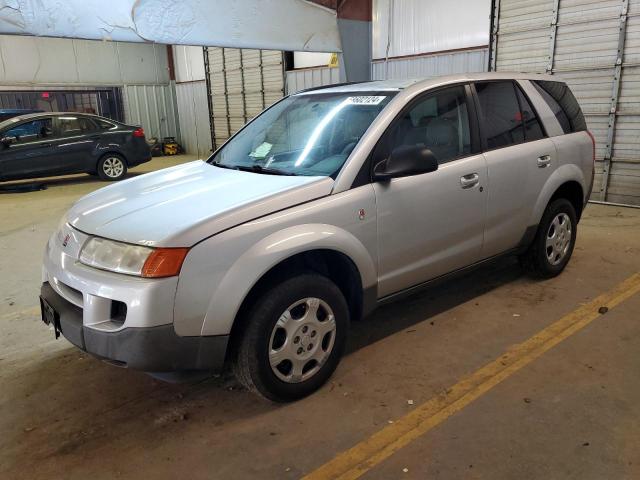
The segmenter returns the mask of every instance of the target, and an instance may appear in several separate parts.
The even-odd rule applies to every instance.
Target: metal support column
[[[371,38],[372,32],[372,0],[344,0],[337,3],[337,21],[342,51],[339,55],[339,69],[340,81],[359,82],[371,80],[372,42]]]
[[[241,81],[241,90],[243,106],[243,120],[246,125],[248,118],[247,114],[246,95],[245,77],[244,68],[244,64],[243,60],[244,50],[240,48],[239,52],[239,56]]]
[[[227,136],[227,138],[231,137],[231,132],[230,111],[228,94],[227,75],[226,64],[225,47],[221,48],[222,64],[222,69],[224,90],[224,94],[226,110]]]
[[[624,51],[626,35],[628,4],[628,0],[623,0],[622,3],[619,24],[619,31],[617,53],[613,86],[611,98],[607,136],[603,165],[603,172],[600,193],[600,201],[606,201],[610,173],[613,153],[613,146],[615,138],[615,132],[618,104],[623,68]]]
[[[551,25],[549,54],[549,60],[546,69],[547,73],[551,74],[553,73],[555,54],[556,41],[557,31],[559,12],[559,6],[560,0],[554,0],[552,15]]]
[[[260,88],[262,99],[262,109],[264,110],[266,107],[265,94],[264,73],[263,54],[263,50],[260,50],[259,53],[260,61],[259,65],[260,77]]]
[[[500,15],[499,17],[500,9],[500,0],[493,0],[493,4],[492,19],[491,23],[492,27],[491,32],[491,37],[489,57],[489,71],[496,71],[496,62],[498,43],[498,37],[499,25]]]
[[[209,54],[208,47],[203,47],[204,68],[205,72],[205,79],[207,99],[209,116],[210,132],[212,149],[214,152],[217,148],[215,134],[215,124],[213,108],[213,104],[211,84],[211,76],[209,60]]]

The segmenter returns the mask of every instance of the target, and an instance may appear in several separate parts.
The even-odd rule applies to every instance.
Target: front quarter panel
[[[375,202],[371,184],[303,204],[235,227],[205,240],[191,249],[183,265],[179,280],[174,313],[176,333],[180,335],[224,335],[229,334],[237,313],[246,295],[264,274],[279,263],[296,254],[311,250],[328,249],[340,252],[348,256],[359,270],[363,288],[374,287],[377,281],[376,220]],[[364,219],[360,214],[364,209]]]

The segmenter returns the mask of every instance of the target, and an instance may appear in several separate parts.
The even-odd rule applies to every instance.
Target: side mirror
[[[409,176],[432,172],[438,170],[438,163],[436,157],[429,148],[414,145],[408,145],[395,148],[389,158],[376,164],[374,168],[374,179],[378,181],[387,181],[393,178]]]

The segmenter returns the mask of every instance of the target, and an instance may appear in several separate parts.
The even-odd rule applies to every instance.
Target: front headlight
[[[152,278],[173,276],[178,274],[188,250],[187,248],[154,248],[128,244],[97,237],[92,237],[83,245],[79,258],[81,263],[96,268],[124,274]]]

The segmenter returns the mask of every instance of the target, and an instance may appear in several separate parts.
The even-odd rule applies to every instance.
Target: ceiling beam
[[[64,0],[0,0],[0,34],[7,34],[155,43],[305,51],[340,52],[341,48],[336,11],[338,0],[119,0]]]

